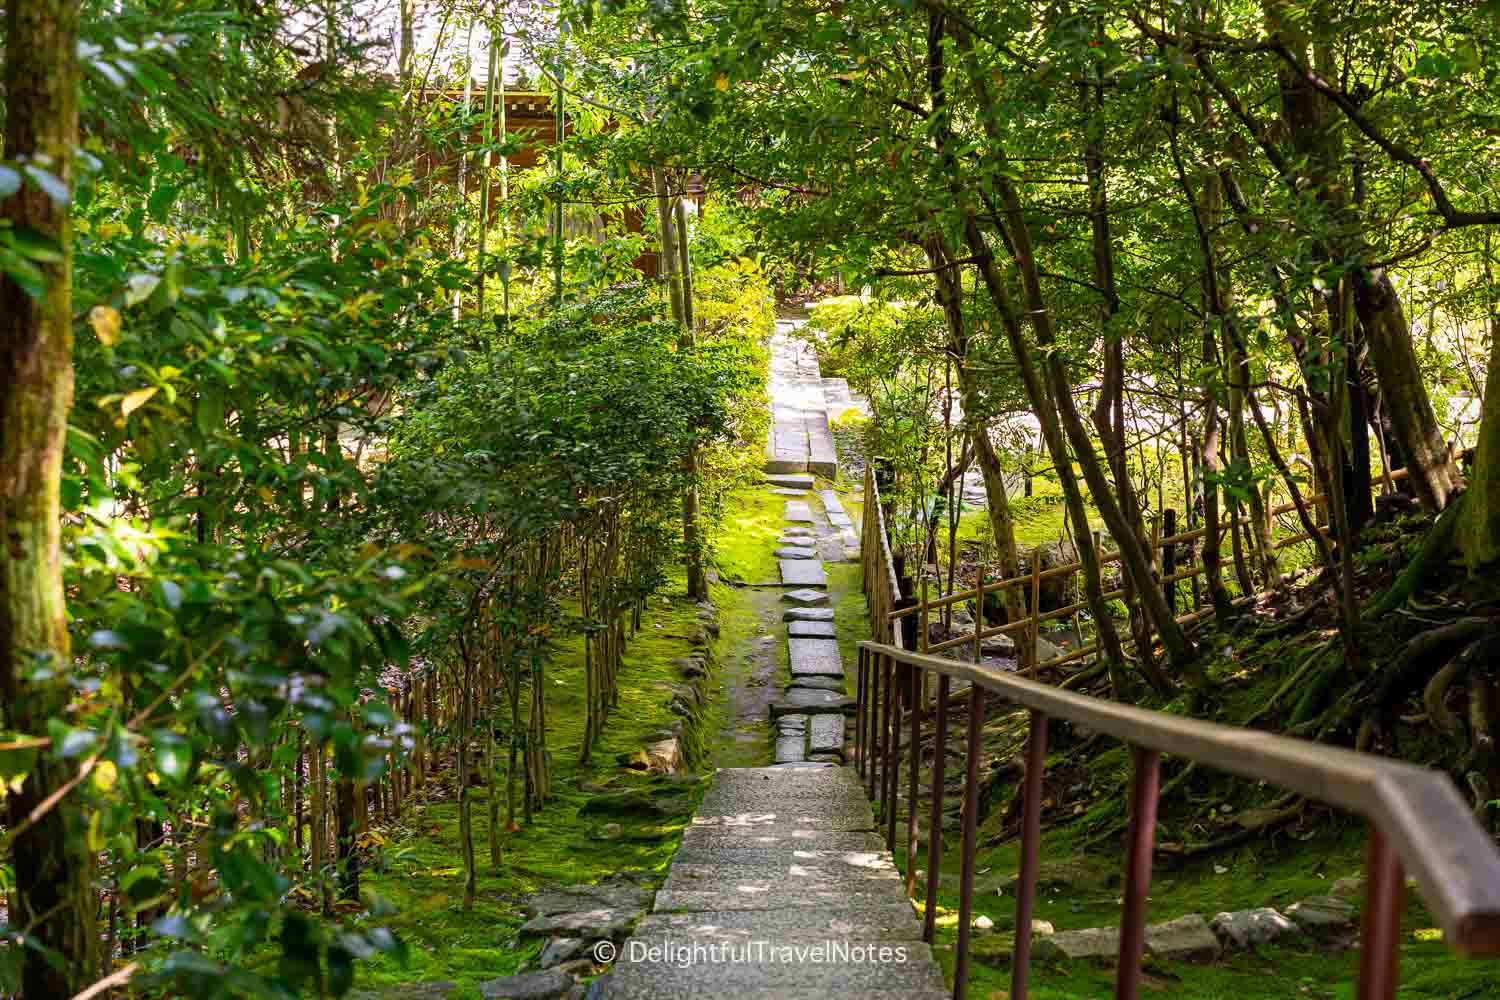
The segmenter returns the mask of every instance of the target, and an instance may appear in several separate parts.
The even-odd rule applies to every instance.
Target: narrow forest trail
[[[846,766],[848,717],[854,706],[838,630],[860,628],[856,621],[840,621],[835,605],[859,597],[858,573],[838,572],[859,556],[851,519],[835,489],[814,490],[819,475],[836,482],[837,468],[817,360],[809,348],[783,330],[774,338],[770,398],[774,420],[767,447],[767,489],[784,499],[783,528],[774,552],[779,580],[755,582],[740,590],[758,625],[726,652],[724,735],[712,755],[717,769],[648,914],[620,952],[602,995],[617,998],[694,997],[732,988],[739,997],[941,997],[945,987],[893,861],[876,832],[871,806],[853,768]],[[765,759],[767,726],[774,726],[773,763]]]

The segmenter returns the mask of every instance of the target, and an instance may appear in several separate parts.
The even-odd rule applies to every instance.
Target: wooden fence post
[[[1177,583],[1172,579],[1176,571],[1176,543],[1169,542],[1161,548],[1161,558],[1164,595],[1170,610],[1175,616],[1177,608]],[[1163,512],[1163,527],[1166,537],[1170,538],[1176,534],[1177,521],[1175,509],[1168,509]]]
[[[1034,680],[1039,674],[1039,666],[1041,659],[1039,650],[1040,632],[1040,584],[1041,564],[1040,549],[1033,549],[1031,563],[1030,610],[1030,626],[1027,631],[1030,639],[1027,662],[1030,670],[1030,675]]]

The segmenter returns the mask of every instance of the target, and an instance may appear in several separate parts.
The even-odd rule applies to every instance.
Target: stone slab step
[[[816,519],[807,503],[800,500],[790,500],[785,503],[783,517],[785,521],[797,522],[814,523]]]
[[[809,621],[793,621],[788,624],[788,636],[795,638],[835,638],[836,630],[833,622]]]
[[[803,497],[808,495],[808,490],[788,487],[778,487],[771,490],[772,494],[797,497]]]
[[[680,911],[687,912],[718,910],[771,911],[794,909],[848,909],[888,917],[911,910],[911,905],[902,898],[901,883],[897,879],[894,885],[871,883],[871,890],[856,892],[841,889],[827,891],[794,887],[773,892],[722,890],[659,890],[655,907],[658,912]]]
[[[781,559],[779,563],[783,586],[827,586],[827,576],[820,560],[813,559]]]
[[[843,677],[844,667],[838,644],[834,639],[793,637],[788,639],[789,657],[789,666],[792,676],[828,676]]]
[[[852,521],[846,514],[833,512],[829,512],[827,515],[830,525],[839,528],[852,528]]]
[[[794,686],[786,690],[781,698],[769,704],[770,718],[776,719],[785,714],[799,713],[813,715],[836,714],[854,714],[855,700],[840,692]]]
[[[921,923],[910,906],[892,915],[875,912],[834,911],[830,913],[801,908],[789,909],[768,926],[768,917],[756,911],[736,910],[687,913],[654,913],[644,917],[638,929],[642,934],[672,932],[686,939],[747,935],[768,931],[777,935],[794,936],[834,934],[851,938],[892,941],[920,941]]]
[[[815,485],[815,476],[805,473],[796,473],[792,474],[767,474],[763,477],[767,483],[776,486],[805,490],[809,490]]]
[[[707,825],[691,825],[683,831],[681,850],[689,852],[700,850],[733,849],[752,850],[775,849],[785,851],[805,850],[842,852],[847,851],[878,852],[885,850],[881,835],[872,831],[820,831],[805,829],[782,830],[774,824],[747,824],[741,826],[715,827]]]
[[[843,716],[821,715],[811,718],[808,740],[810,753],[843,753],[845,740],[845,724]]]
[[[788,591],[782,594],[782,600],[791,602],[796,605],[803,606],[825,604],[829,601],[829,596],[826,592],[804,588]]]
[[[812,538],[816,535],[812,529],[803,527],[784,527],[782,530],[783,537],[801,537]]]
[[[818,543],[815,538],[797,535],[797,536],[788,534],[778,538],[778,544],[785,546],[790,546],[805,549],[812,549],[816,548]]]
[[[820,556],[816,549],[803,547],[785,546],[776,549],[773,554],[780,560],[819,560]]]
[[[817,494],[822,501],[827,512],[842,514],[846,513],[845,509],[840,498],[836,492],[832,490],[820,490]]]
[[[797,763],[805,760],[807,743],[805,733],[792,736],[782,736],[775,739],[774,760],[778,763]]]
[[[787,690],[796,689],[808,689],[846,693],[846,679],[826,676],[802,676],[794,678],[787,686]]]
[[[834,611],[829,608],[789,608],[783,611],[783,620],[789,622],[797,621],[814,622],[834,622]]]

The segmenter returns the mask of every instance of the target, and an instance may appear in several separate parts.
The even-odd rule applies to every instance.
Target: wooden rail
[[[1361,815],[1370,825],[1358,993],[1360,1000],[1393,1000],[1396,994],[1404,870],[1414,875],[1419,892],[1453,952],[1465,956],[1500,956],[1500,853],[1445,774],[1403,762],[1250,729],[1213,724],[1070,692],[1004,671],[910,651],[872,640],[859,643],[859,716],[870,724],[856,730],[856,757],[861,776],[882,790],[878,811],[889,849],[894,850],[901,727],[909,726],[908,817],[913,829],[919,808],[920,734],[924,719],[923,699],[907,696],[932,676],[938,681],[930,803],[924,940],[932,942],[942,852],[943,776],[950,681],[969,680],[960,888],[954,998],[964,1000],[967,989],[985,693],[995,694],[1030,711],[1021,832],[1021,870],[1017,889],[1011,999],[1023,1000],[1028,989],[1032,910],[1037,874],[1048,718],[1064,719],[1124,741],[1132,750],[1133,776],[1116,997],[1134,1000],[1139,994],[1161,757],[1163,753],[1300,794]],[[909,888],[918,858],[911,838],[906,859]]]
[[[980,569],[980,585],[927,599],[924,586],[922,598],[906,607],[885,606],[891,622],[916,614],[926,623],[934,610],[971,600],[976,600],[975,630],[927,647],[925,634],[917,648],[932,653],[968,646],[992,637],[1024,633],[1020,659],[1034,678],[1040,670],[1063,665],[1099,653],[1097,641],[1040,663],[1036,662],[1040,626],[1042,622],[1065,618],[1088,607],[1085,601],[1038,614],[1040,582],[1061,577],[1070,577],[1083,569],[1082,561],[1040,570],[1038,557],[1033,553],[1031,571],[1022,575],[986,582]],[[1027,618],[993,627],[983,627],[983,596],[1016,587],[1028,587],[1031,596]],[[1161,537],[1154,535],[1148,543],[1154,569],[1175,561],[1175,547],[1207,536],[1206,527]],[[1170,586],[1206,573],[1206,568],[1200,558],[1191,567],[1154,578],[1154,586]],[[888,541],[882,550],[869,546],[864,547],[867,581],[871,572],[881,573],[881,565],[871,563],[882,556],[889,558]],[[1273,552],[1311,540],[1312,535],[1304,530],[1272,543]],[[879,494],[868,468],[866,472],[866,511],[879,509]],[[1213,616],[1213,608],[1200,608],[1176,618],[1177,624],[1189,624]],[[1266,513],[1266,521],[1297,510],[1295,502],[1270,507]],[[1249,514],[1223,519],[1219,531],[1228,531],[1236,520],[1243,526],[1252,523]],[[1120,561],[1120,552],[1099,552],[1100,567]],[[1329,500],[1322,494],[1305,498],[1302,505],[1313,510]],[[1392,471],[1388,478],[1391,483],[1406,478],[1409,473],[1405,468]],[[1105,600],[1124,597],[1124,587],[1104,592]],[[1135,636],[1122,636],[1122,646],[1134,645]],[[885,562],[885,570],[894,578],[892,563]],[[866,519],[865,531],[868,536],[872,527]],[[880,525],[881,539],[885,539],[883,520]],[[1329,529],[1320,525],[1318,530],[1326,535]],[[892,631],[883,631],[876,638],[888,636]]]

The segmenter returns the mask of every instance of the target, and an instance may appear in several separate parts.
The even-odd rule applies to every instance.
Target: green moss
[[[780,580],[778,565],[774,552],[783,527],[784,496],[772,493],[763,486],[734,492],[726,500],[721,536],[717,540],[714,561],[723,577],[734,582],[754,584],[776,583]]]
[[[620,702],[595,750],[592,767],[576,764],[583,731],[584,692],[581,637],[562,640],[547,673],[550,746],[553,754],[554,798],[527,826],[503,836],[504,862],[498,872],[488,866],[488,813],[484,789],[475,789],[472,810],[480,869],[475,906],[468,914],[461,911],[463,878],[456,802],[436,801],[407,810],[398,825],[381,831],[385,871],[366,875],[365,887],[397,911],[377,921],[395,930],[410,945],[410,964],[404,969],[383,956],[360,965],[359,988],[435,979],[451,980],[461,985],[456,1000],[476,998],[480,981],[511,973],[539,952],[542,940],[516,936],[526,918],[520,907],[526,897],[550,886],[594,882],[623,869],[666,870],[689,817],[642,814],[583,815],[581,810],[594,796],[578,787],[585,780],[623,790],[650,790],[662,796],[680,795],[683,790],[616,764],[616,755],[638,748],[647,736],[672,724],[676,717],[670,708],[673,686],[684,683],[670,662],[693,651],[689,639],[698,629],[695,605],[681,596],[653,596],[643,617],[643,630],[629,642],[620,676]],[[607,840],[591,840],[588,833],[606,821],[620,823],[620,836]],[[672,581],[667,590],[680,595],[681,581]]]

